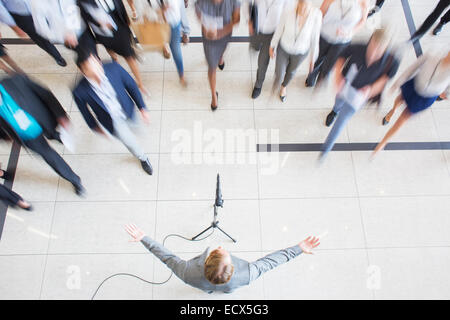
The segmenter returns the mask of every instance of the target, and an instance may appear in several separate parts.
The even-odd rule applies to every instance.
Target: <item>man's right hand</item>
[[[312,237],[310,236],[306,238],[306,239],[299,243],[299,247],[302,249],[303,253],[310,254],[312,254],[312,249],[316,248],[320,244],[319,239],[318,237]]]
[[[207,39],[212,40],[216,40],[218,33],[216,29],[212,30],[210,30],[206,29],[205,35]]]
[[[254,30],[252,21],[249,21],[249,35],[252,36],[254,35]]]
[[[77,47],[78,43],[78,40],[75,34],[73,33],[67,33],[64,40],[65,45],[66,45],[71,48],[73,48]]]
[[[133,239],[129,241],[134,242],[139,242],[142,240],[145,235],[143,231],[139,229],[136,225],[132,224],[128,224],[124,226],[126,231]]]
[[[270,47],[269,50],[269,56],[273,59],[275,56],[275,51],[273,47]]]

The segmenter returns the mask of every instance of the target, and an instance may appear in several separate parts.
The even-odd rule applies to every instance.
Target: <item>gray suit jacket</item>
[[[194,287],[202,290],[208,293],[215,291],[230,293],[239,287],[247,285],[258,278],[264,273],[300,255],[302,251],[298,245],[272,253],[254,262],[250,263],[234,256],[231,256],[234,267],[234,272],[231,279],[228,283],[221,285],[214,285],[207,280],[204,275],[204,264],[210,249],[206,249],[202,254],[187,261],[183,260],[174,254],[157,242],[146,236],[141,241],[146,248],[170,268],[176,276],[186,283]]]

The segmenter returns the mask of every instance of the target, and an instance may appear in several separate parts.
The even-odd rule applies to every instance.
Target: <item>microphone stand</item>
[[[192,240],[195,240],[200,236],[209,230],[213,228],[213,229],[217,228],[220,231],[235,243],[238,242],[233,238],[226,232],[218,226],[219,222],[217,219],[218,213],[218,207],[224,208],[223,207],[223,202],[224,202],[222,198],[220,182],[220,178],[219,174],[217,174],[216,195],[216,197],[214,205],[214,216],[213,221],[210,226],[194,237],[193,236]]]

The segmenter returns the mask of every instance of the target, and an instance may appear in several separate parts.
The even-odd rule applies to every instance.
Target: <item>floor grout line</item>
[[[322,253],[341,251],[359,251],[390,250],[412,250],[435,249],[450,249],[450,244],[446,245],[432,245],[410,246],[378,246],[358,247],[327,248],[319,248],[315,249],[315,253],[324,252]],[[0,254],[0,257],[27,256],[77,256],[100,255],[149,255],[149,252],[128,252],[68,252],[40,253],[32,253]],[[231,254],[252,253],[271,253],[279,249],[278,247],[276,248],[267,249],[241,250],[229,250]],[[177,255],[188,254],[197,254],[204,251],[202,248],[198,250],[184,251],[171,251]],[[158,241],[162,241],[162,239],[155,239]]]

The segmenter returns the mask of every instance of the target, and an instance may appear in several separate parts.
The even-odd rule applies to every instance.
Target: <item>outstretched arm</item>
[[[274,252],[250,264],[250,282],[254,281],[266,272],[275,268],[280,265],[289,261],[299,256],[302,252],[308,254],[312,254],[312,249],[317,247],[320,243],[318,238],[312,237],[308,237],[308,238],[299,243],[298,245]]]
[[[172,270],[177,277],[184,281],[186,269],[187,269],[187,262],[183,260],[174,254],[159,243],[150,238],[144,234],[142,230],[141,230],[133,224],[129,224],[125,226],[125,230],[132,236],[133,240],[130,241],[136,242],[140,241],[145,247]]]

